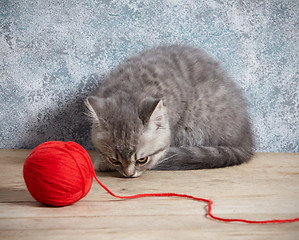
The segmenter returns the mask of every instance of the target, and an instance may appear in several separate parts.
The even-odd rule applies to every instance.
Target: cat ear
[[[152,128],[158,129],[166,126],[167,125],[166,110],[164,106],[163,105],[163,101],[161,100],[159,100],[156,105],[153,111],[150,116],[148,123],[148,125],[151,129]]]
[[[140,102],[139,111],[139,117],[142,121],[145,126],[149,121],[151,115],[155,109],[160,100],[161,99],[150,98],[152,97],[146,97]]]
[[[89,96],[91,97],[87,97],[85,101],[85,105],[86,105],[89,111],[87,114],[91,119],[94,123],[99,123],[103,121],[104,121],[104,119],[101,113],[103,112],[106,104],[106,99],[101,98],[94,96]]]

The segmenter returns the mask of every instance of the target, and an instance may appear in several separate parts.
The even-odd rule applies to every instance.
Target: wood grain
[[[176,198],[148,198],[129,200],[121,200],[115,199],[106,193],[95,181],[88,195],[82,200],[71,206],[55,208],[45,206],[35,201],[29,194],[23,181],[22,170],[24,161],[31,150],[8,150],[2,149],[0,153],[0,239],[137,239],[273,239],[299,239],[299,223],[256,225],[237,223],[224,223],[211,220],[205,216],[205,204],[191,200]],[[288,218],[299,217],[299,154],[281,153],[257,153],[249,163],[238,166],[220,169],[185,171],[149,171],[139,178],[131,179],[123,178],[116,173],[96,173],[100,180],[114,192],[120,195],[128,195],[140,193],[168,192],[183,193],[214,200],[214,208],[213,213],[218,216],[232,218],[244,218],[254,220],[261,220],[277,218]],[[89,151],[92,157],[96,153]]]

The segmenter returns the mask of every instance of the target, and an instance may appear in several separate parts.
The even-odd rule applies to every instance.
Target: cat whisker
[[[174,154],[166,158],[161,159],[160,162],[163,162],[168,160],[178,155],[179,154]]]

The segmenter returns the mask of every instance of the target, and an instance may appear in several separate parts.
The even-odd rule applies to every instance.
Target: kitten
[[[93,144],[98,153],[98,158],[94,164],[96,170],[103,171],[118,170],[124,177],[138,177],[148,169],[169,170],[182,170],[225,167],[240,164],[247,161],[252,157],[253,143],[250,124],[245,107],[245,103],[240,91],[218,63],[201,50],[188,46],[172,45],[170,46],[162,46],[145,51],[128,59],[109,74],[101,85],[96,96],[87,97],[86,101],[93,123],[91,132]]]

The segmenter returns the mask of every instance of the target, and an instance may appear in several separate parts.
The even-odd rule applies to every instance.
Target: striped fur
[[[188,46],[173,45],[169,46],[162,46],[145,51],[138,55],[131,57],[111,72],[100,87],[97,96],[86,99],[94,123],[92,134],[93,144],[99,152],[99,166],[107,165],[107,167],[98,168],[98,170],[115,169],[127,176],[125,168],[130,167],[130,176],[138,176],[148,169],[174,170],[212,168],[230,166],[240,164],[249,160],[253,151],[253,142],[250,123],[246,110],[246,104],[238,87],[228,76],[219,64],[201,50]],[[149,131],[149,126],[154,115],[162,119],[161,128]],[[138,164],[137,157],[149,156],[148,163],[142,166]],[[109,159],[117,157],[120,162],[118,166],[113,165]],[[158,109],[165,109],[159,113],[157,106],[158,102],[164,106]],[[156,156],[152,155],[156,151],[160,153]],[[140,145],[142,141],[142,154]],[[162,153],[158,151],[164,149]],[[132,162],[135,164],[133,169]]]

